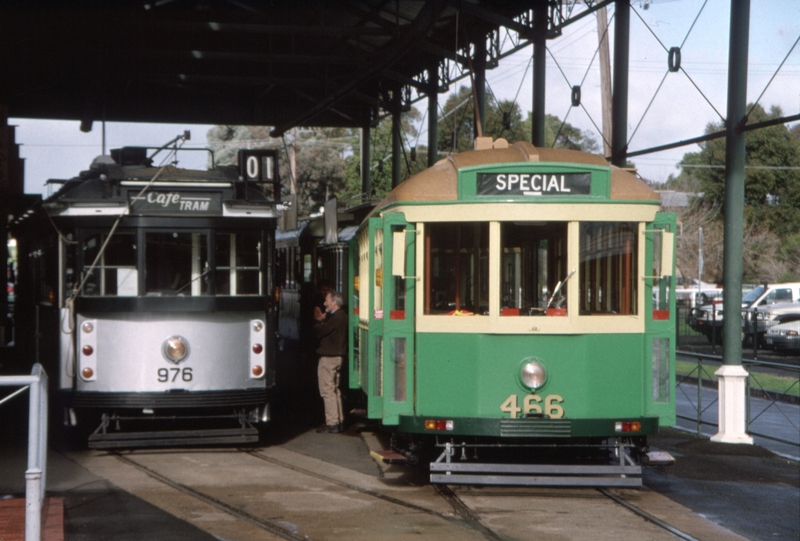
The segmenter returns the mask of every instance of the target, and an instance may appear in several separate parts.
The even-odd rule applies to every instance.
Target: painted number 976
[[[563,418],[564,414],[564,410],[561,404],[563,401],[563,397],[559,395],[548,395],[544,398],[544,402],[542,405],[542,398],[536,394],[530,394],[525,396],[520,407],[517,394],[511,394],[500,406],[501,411],[509,413],[510,418],[517,418],[519,413],[528,414],[536,414],[551,418]]]
[[[173,367],[175,368],[159,368],[157,372],[159,382],[176,382],[180,376],[181,381],[188,382],[192,381],[192,369],[188,367],[180,369],[182,368]]]

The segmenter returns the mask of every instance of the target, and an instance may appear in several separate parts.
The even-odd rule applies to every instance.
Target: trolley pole
[[[723,326],[723,364],[716,373],[719,379],[719,431],[711,439],[719,442],[753,444],[753,439],[746,432],[746,406],[745,385],[748,373],[742,366],[741,322],[743,235],[745,150],[746,99],[749,36],[750,0],[731,0],[728,82],[728,105],[726,125],[726,158],[724,208],[724,281],[723,304],[726,308]]]

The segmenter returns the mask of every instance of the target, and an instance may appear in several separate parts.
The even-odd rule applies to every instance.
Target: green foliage
[[[800,278],[800,181],[800,171],[795,169],[800,162],[800,129],[797,125],[790,130],[783,124],[746,132],[745,179],[745,202],[744,217],[746,230],[761,229],[758,235],[753,235],[752,258],[745,258],[745,278],[755,281],[768,278],[774,281],[791,281]],[[700,152],[686,153],[681,161],[682,173],[668,183],[672,189],[684,186],[695,192],[702,193],[702,207],[715,210],[711,220],[721,232],[724,210],[726,141],[722,138],[702,143]],[[755,105],[748,118],[748,125],[784,116],[780,108],[774,106],[767,112],[759,105]],[[707,126],[706,133],[722,131],[725,125],[712,123]],[[720,268],[713,272],[721,276],[723,272]],[[747,246],[747,230],[744,241]]]
[[[351,131],[343,128],[307,128],[292,130],[285,139],[269,137],[269,126],[239,126],[219,125],[211,128],[207,134],[208,145],[214,150],[216,163],[220,165],[237,164],[238,150],[242,148],[271,148],[280,150],[279,169],[285,193],[289,193],[292,175],[288,154],[293,140],[296,154],[296,181],[298,200],[298,212],[303,216],[317,211],[327,199],[342,191],[344,187],[345,157],[353,146],[355,140]]]
[[[783,124],[746,132],[745,183],[745,196],[746,214],[754,220],[767,224],[772,232],[782,237],[800,230],[800,171],[790,169],[800,163],[800,138],[793,135]],[[685,166],[705,166],[700,168],[684,167],[684,171],[699,183],[705,201],[724,210],[725,164],[725,138],[720,138],[701,144],[701,152],[685,154],[681,164]],[[748,125],[784,116],[780,108],[772,107],[768,113],[760,105],[756,105],[748,117]],[[720,124],[708,124],[706,132],[711,133],[723,130],[724,126]]]
[[[468,87],[460,87],[456,93],[451,94],[443,106],[438,125],[438,146],[440,151],[444,153],[462,152],[473,148],[475,119],[475,111],[472,90]],[[519,141],[531,141],[532,127],[532,115],[529,111],[523,120],[522,112],[518,104],[509,100],[498,101],[492,97],[488,97],[485,106],[485,136],[490,136],[495,139],[502,137],[512,143]],[[547,147],[572,149],[596,153],[600,151],[596,139],[588,132],[584,132],[552,115],[547,114],[545,118],[545,143]]]

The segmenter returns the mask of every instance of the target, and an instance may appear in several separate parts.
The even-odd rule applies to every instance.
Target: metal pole
[[[619,167],[625,167],[627,160],[627,111],[628,89],[629,51],[630,23],[630,7],[629,0],[616,0],[615,7],[615,44],[614,51],[612,111],[612,163]]]
[[[741,325],[742,278],[745,148],[746,101],[749,35],[750,0],[731,0],[728,81],[728,106],[726,124],[726,142],[724,216],[724,279],[723,306],[727,306],[723,323],[723,363],[718,372],[720,393],[719,410],[719,430],[711,440],[729,443],[753,443],[753,439],[746,434],[745,407],[745,381],[748,375],[741,363],[742,352]]]
[[[486,125],[485,109],[486,93],[486,43],[485,38],[479,39],[475,44],[475,50],[473,63],[474,73],[475,94],[477,114],[474,131],[474,136],[482,136],[486,135],[485,131]]]
[[[401,130],[401,90],[398,86],[393,92],[391,105],[392,125],[392,188],[396,187],[400,184],[402,151]]]
[[[435,164],[438,160],[438,88],[439,84],[438,73],[438,62],[435,58],[431,62],[428,68],[428,81],[429,85],[428,92],[428,159],[427,163],[429,167]]]
[[[547,3],[543,2],[537,2],[534,7],[533,50],[533,93],[532,116],[532,129],[531,140],[534,146],[541,147],[545,146],[545,109],[546,55],[546,39],[548,26]]]
[[[745,133],[742,129],[746,122],[746,102],[749,30],[749,0],[732,0],[728,81],[728,106],[726,126],[726,157],[724,207],[724,280],[723,302],[726,307],[723,328],[723,365],[741,365],[741,311],[733,308],[741,305],[742,296],[744,185],[745,147]]]
[[[361,136],[360,140],[361,152],[361,192],[363,196],[362,202],[369,202],[372,196],[371,177],[371,154],[370,143],[371,127],[367,122],[361,129]]]

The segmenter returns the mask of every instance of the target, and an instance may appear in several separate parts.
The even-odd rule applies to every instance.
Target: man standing
[[[348,321],[347,314],[342,310],[343,300],[341,293],[333,290],[326,294],[324,303],[326,314],[315,306],[314,312],[316,337],[320,340],[316,352],[319,356],[318,371],[318,381],[320,394],[324,402],[325,414],[325,425],[319,427],[316,432],[325,433],[340,433],[342,429],[343,417],[341,393],[339,387],[341,365],[347,349],[347,327]]]

